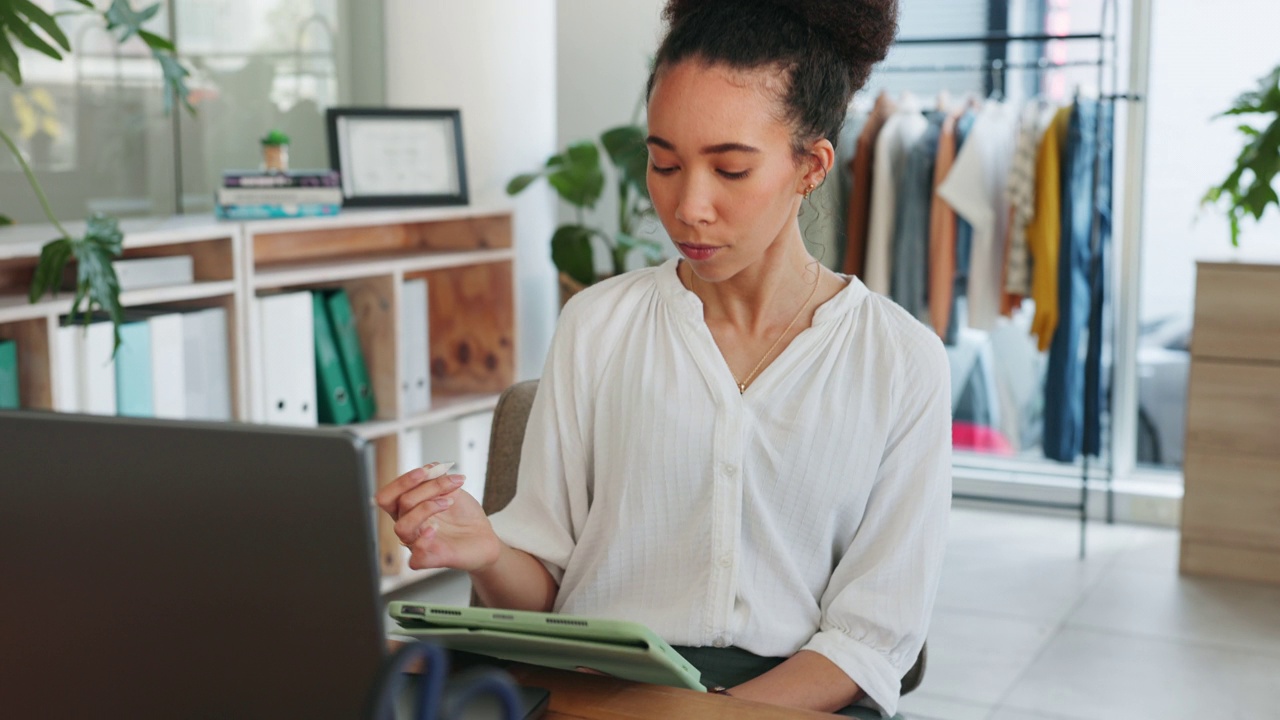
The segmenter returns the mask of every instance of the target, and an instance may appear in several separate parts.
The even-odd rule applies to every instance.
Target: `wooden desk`
[[[829,714],[785,708],[727,696],[700,693],[689,690],[638,683],[612,678],[524,665],[517,665],[506,668],[521,684],[545,688],[551,692],[549,710],[544,717],[550,720],[664,720],[687,718],[714,720],[767,720],[832,718]]]

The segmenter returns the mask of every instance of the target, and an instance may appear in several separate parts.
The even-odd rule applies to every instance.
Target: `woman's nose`
[[[695,178],[691,178],[680,187],[678,194],[678,201],[675,213],[676,218],[683,223],[693,226],[710,223],[714,220],[715,215],[710,188]]]

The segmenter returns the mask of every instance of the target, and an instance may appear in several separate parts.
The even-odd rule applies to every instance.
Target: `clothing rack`
[[[1115,91],[1118,86],[1118,10],[1115,0],[1103,0],[1099,32],[1056,35],[1035,33],[1021,34],[994,32],[983,35],[900,38],[894,44],[901,46],[947,45],[988,45],[989,59],[984,63],[892,66],[877,68],[880,73],[941,73],[991,71],[993,87],[996,74],[1000,77],[999,87],[1004,88],[1004,73],[1009,70],[1049,70],[1067,67],[1098,67],[1098,102],[1141,101],[1142,96]],[[1076,511],[1080,519],[1080,558],[1085,559],[1088,510],[1090,456],[1084,449],[1082,440],[1079,502],[1061,502],[960,493],[953,493],[953,498],[1014,505]],[[1044,57],[1035,62],[1009,63],[1004,56],[1005,45],[1015,43],[1045,43],[1055,41],[1093,41],[1097,43],[1096,58],[1051,64]],[[1103,113],[1100,109],[1095,120],[1094,168],[1092,182],[1093,211],[1090,222],[1090,249],[1089,270],[1091,287],[1097,282],[1102,252],[1101,244],[1100,213],[1097,200],[1103,157],[1101,137]],[[1114,523],[1114,448],[1109,448],[1106,475],[1106,521]],[[1105,395],[1105,407],[1097,410],[1109,416],[1114,383],[1115,364],[1113,341],[1109,383]],[[1106,69],[1111,69],[1111,93],[1103,93]],[[1112,109],[1112,136],[1115,131],[1115,113]],[[1107,156],[1114,165],[1114,151]],[[1081,395],[1088,396],[1086,383]],[[1092,323],[1085,318],[1086,328]],[[1101,455],[1101,441],[1097,451]]]

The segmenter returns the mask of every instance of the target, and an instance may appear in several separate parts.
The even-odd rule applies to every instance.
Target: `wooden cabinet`
[[[512,215],[507,208],[461,208],[349,211],[335,217],[238,223],[197,216],[123,222],[125,257],[192,256],[195,283],[122,293],[123,305],[192,309],[218,306],[226,309],[233,417],[239,421],[262,422],[265,416],[260,405],[262,343],[256,332],[255,297],[278,292],[342,287],[348,292],[378,405],[374,420],[347,427],[373,444],[377,482],[386,483],[401,473],[401,443],[420,442],[423,427],[494,408],[499,393],[514,382],[517,362]],[[30,304],[25,297],[43,243],[57,236],[50,226],[22,226],[0,230],[0,340],[14,340],[18,348],[21,405],[33,409],[55,409],[59,393],[55,336],[62,317],[70,311],[72,293]],[[405,280],[427,279],[432,400],[430,411],[409,413],[399,399],[404,372],[399,344],[405,332],[400,304]],[[384,593],[431,574],[406,570],[407,551],[397,542],[388,519],[379,513],[378,529]],[[83,226],[71,225],[69,232],[82,232]]]
[[[1188,404],[1180,567],[1183,573],[1280,583],[1280,263],[1199,263]]]

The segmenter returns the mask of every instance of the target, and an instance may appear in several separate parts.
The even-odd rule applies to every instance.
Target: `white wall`
[[[1199,202],[1206,190],[1226,177],[1245,141],[1236,129],[1239,119],[1212,117],[1229,108],[1238,94],[1258,88],[1258,80],[1280,62],[1273,33],[1263,29],[1280,26],[1280,6],[1272,0],[1221,0],[1211,3],[1187,2],[1155,2],[1153,7],[1142,264],[1142,318],[1147,321],[1171,314],[1190,316],[1193,303],[1195,258],[1225,254],[1230,249],[1228,224],[1221,210],[1200,211]],[[1275,254],[1280,248],[1280,217],[1273,207],[1258,226],[1250,216],[1244,223],[1240,242],[1246,253]]]
[[[660,15],[665,0],[557,0],[557,147],[561,148],[574,141],[598,137],[601,131],[636,120],[645,123],[643,106],[636,116],[637,104],[642,101],[651,58],[656,52],[663,31]],[[610,231],[616,230],[617,205],[611,177],[605,195],[588,221]],[[665,239],[665,235],[656,219],[643,235]],[[561,204],[561,221],[570,221],[574,216],[567,204]]]
[[[557,314],[558,296],[548,243],[556,224],[554,195],[542,185],[512,199],[505,197],[505,186],[510,177],[540,165],[556,146],[556,31],[555,0],[385,0],[387,101],[390,106],[461,108],[470,193],[474,204],[505,203],[514,204],[518,283],[516,300],[519,331],[519,377],[526,378],[540,375]]]

